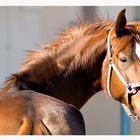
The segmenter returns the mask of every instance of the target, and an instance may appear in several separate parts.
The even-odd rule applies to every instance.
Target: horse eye
[[[126,58],[120,58],[120,61],[123,63],[127,63],[128,62]]]

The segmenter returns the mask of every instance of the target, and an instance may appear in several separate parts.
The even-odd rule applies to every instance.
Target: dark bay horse
[[[128,114],[133,119],[139,119],[140,103],[140,52],[139,54],[140,46],[139,47],[140,39],[140,22],[127,22],[124,8],[118,15],[116,21],[108,20],[110,21],[101,21],[93,24],[87,25],[81,25],[78,27],[74,26],[70,27],[58,37],[58,38],[48,45],[44,45],[41,50],[31,51],[26,58],[20,71],[14,74],[7,79],[5,85],[1,90],[1,94],[0,98],[5,99],[5,105],[10,104],[9,97],[11,98],[15,94],[22,95],[23,92],[26,96],[41,96],[37,99],[35,97],[31,100],[28,100],[29,103],[38,100],[43,101],[45,107],[49,106],[48,102],[41,98],[51,98],[49,96],[56,98],[65,102],[73,105],[79,109],[87,102],[89,98],[99,91],[104,89],[108,94],[121,103]],[[5,110],[3,117],[9,117],[11,113],[8,114]],[[25,99],[25,108],[28,108],[26,101]],[[6,108],[11,109],[11,104]],[[0,130],[5,129],[5,128],[0,126]],[[4,112],[0,110],[0,115]],[[78,128],[84,128],[79,125]],[[16,99],[15,104],[19,101]],[[35,108],[39,105],[35,104]],[[39,92],[35,95],[34,92]],[[49,129],[54,127],[52,125]],[[38,93],[42,93],[42,96]],[[15,116],[19,116],[17,113]],[[10,126],[13,123],[9,123]],[[22,126],[19,123],[18,126]],[[2,96],[6,96],[5,98]],[[18,105],[16,109],[18,109]],[[28,114],[27,112],[24,114]],[[60,116],[57,118],[61,118]],[[25,120],[26,123],[26,117]]]

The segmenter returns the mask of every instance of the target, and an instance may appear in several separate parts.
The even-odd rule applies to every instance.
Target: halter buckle
[[[132,95],[136,94],[137,91],[136,90],[131,84],[127,84],[127,86],[126,86],[128,94],[134,94]]]

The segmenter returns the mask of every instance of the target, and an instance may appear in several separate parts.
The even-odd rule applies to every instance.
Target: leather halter
[[[107,41],[107,51],[109,59],[108,61],[109,61],[108,77],[107,78],[107,91],[110,96],[113,97],[111,94],[110,87],[111,80],[111,76],[112,70],[114,70],[116,74],[124,86],[126,91],[126,97],[127,105],[126,105],[122,103],[122,105],[127,114],[133,121],[138,120],[138,114],[135,112],[134,111],[132,108],[131,103],[131,97],[136,94],[138,90],[136,89],[140,87],[140,83],[128,83],[124,77],[118,69],[115,64],[112,57],[111,50],[110,36],[112,29],[111,29],[108,34]]]

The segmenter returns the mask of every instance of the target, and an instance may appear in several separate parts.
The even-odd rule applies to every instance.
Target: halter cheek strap
[[[126,90],[126,95],[127,107],[126,105],[122,103],[122,105],[127,114],[131,119],[132,117],[132,120],[138,120],[138,114],[135,112],[134,111],[131,106],[131,96],[137,93],[137,92],[136,88],[140,87],[140,83],[135,83],[137,84],[132,83],[128,83],[123,76],[116,66],[112,58],[111,50],[110,37],[110,35],[112,30],[112,28],[109,32],[107,39],[107,51],[109,59],[108,77],[107,78],[107,90],[108,94],[112,97],[110,89],[111,77],[112,70],[114,70],[120,80],[124,86]]]

